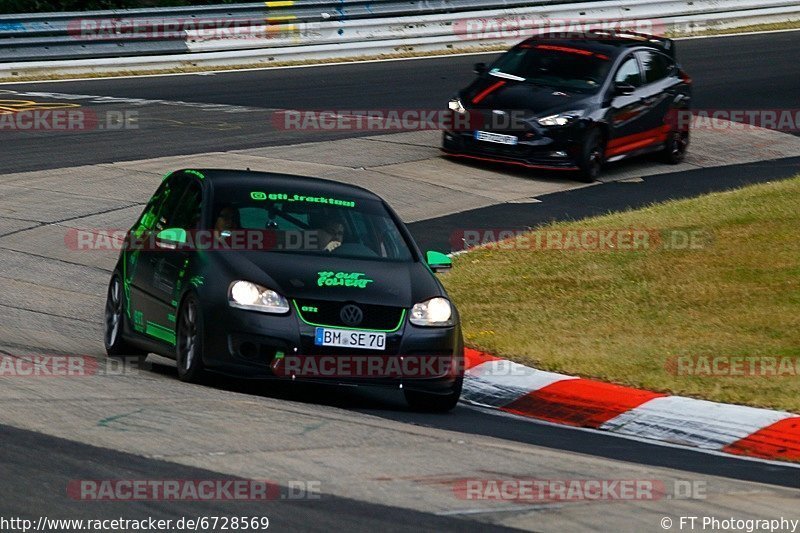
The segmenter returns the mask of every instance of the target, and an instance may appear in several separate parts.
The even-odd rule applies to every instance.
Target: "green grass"
[[[651,206],[643,209],[588,219],[577,223],[548,225],[539,230],[647,228],[651,229],[700,228],[714,236],[702,250],[668,250],[658,246],[638,251],[568,251],[488,248],[455,257],[453,271],[442,279],[462,314],[467,345],[546,370],[568,373],[647,389],[720,401],[800,412],[800,376],[738,377],[679,376],[669,370],[669,361],[678,356],[782,356],[800,359],[800,177],[793,179]]]

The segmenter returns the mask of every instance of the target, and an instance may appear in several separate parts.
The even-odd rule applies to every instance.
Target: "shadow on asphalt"
[[[368,387],[348,387],[268,380],[244,379],[212,374],[206,386],[221,390],[261,397],[332,407],[403,423],[472,435],[480,435],[563,451],[707,475],[713,475],[800,489],[800,466],[776,464],[749,460],[728,455],[715,455],[694,450],[632,440],[595,431],[543,423],[521,417],[501,415],[462,404],[449,413],[423,413],[410,410],[406,404],[401,391]],[[152,363],[150,371],[175,379],[176,387],[180,386],[174,366]]]

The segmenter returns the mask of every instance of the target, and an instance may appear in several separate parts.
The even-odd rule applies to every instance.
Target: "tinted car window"
[[[187,182],[182,175],[176,174],[167,178],[159,187],[148,203],[134,229],[138,233],[144,230],[151,230],[160,231],[167,228],[169,214],[174,212],[179,202],[187,184]]]
[[[184,193],[173,212],[167,214],[168,218],[168,226],[172,228],[196,229],[200,218],[201,210],[202,192],[199,184],[193,182]]]
[[[413,256],[399,229],[381,201],[375,200],[333,198],[325,194],[288,191],[284,192],[252,191],[233,186],[224,186],[215,188],[212,212],[212,229],[222,232],[233,232],[244,230],[271,232],[275,246],[264,253],[297,253],[327,255],[341,257],[394,261],[411,261]]]
[[[512,49],[497,60],[491,67],[489,73],[500,77],[504,74],[522,78],[526,81],[567,90],[590,92],[598,90],[608,74],[611,64],[610,58],[604,54],[569,46],[545,44],[524,44]]]
[[[634,57],[630,57],[620,67],[614,79],[615,83],[627,84],[636,87],[642,86],[642,79],[637,59]]]
[[[662,54],[655,52],[646,51],[639,53],[644,69],[646,83],[651,83],[659,81],[667,77],[673,70],[674,64],[670,58]]]

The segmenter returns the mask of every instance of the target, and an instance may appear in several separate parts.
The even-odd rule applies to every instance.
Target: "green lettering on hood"
[[[371,279],[365,278],[365,273],[351,272],[353,273],[343,272],[322,271],[317,273],[319,277],[317,281],[318,286],[323,287],[349,287],[363,289],[369,284],[375,281]]]

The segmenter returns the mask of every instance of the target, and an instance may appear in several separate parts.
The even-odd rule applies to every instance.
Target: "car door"
[[[175,327],[178,302],[183,289],[188,282],[187,275],[191,262],[195,255],[194,243],[200,220],[203,195],[202,187],[197,179],[189,177],[187,185],[174,207],[166,214],[164,228],[179,228],[186,231],[188,238],[186,247],[169,248],[157,246],[146,259],[151,277],[152,299],[148,308],[149,314],[146,333],[170,343],[174,342]]]
[[[612,84],[609,90],[610,100],[608,116],[610,133],[606,149],[606,158],[612,160],[636,149],[640,146],[644,133],[647,129],[647,105],[642,101],[644,80],[640,62],[635,53],[629,53],[622,61],[613,75]],[[631,87],[630,94],[619,94],[616,90],[616,84],[625,84]]]
[[[643,126],[650,136],[651,144],[657,144],[665,141],[671,128],[670,117],[668,116],[678,95],[678,89],[683,82],[679,77],[675,63],[670,57],[656,50],[644,50],[635,52],[641,63],[644,76],[644,85],[642,86],[640,99],[646,108]]]
[[[127,275],[131,280],[131,292],[130,303],[134,328],[140,332],[167,342],[171,340],[170,335],[160,328],[169,327],[164,323],[159,302],[161,289],[155,282],[155,267],[159,259],[173,252],[156,246],[156,237],[159,232],[170,227],[169,224],[190,181],[183,173],[174,173],[167,178],[155,194],[133,231],[133,242],[127,263]]]

